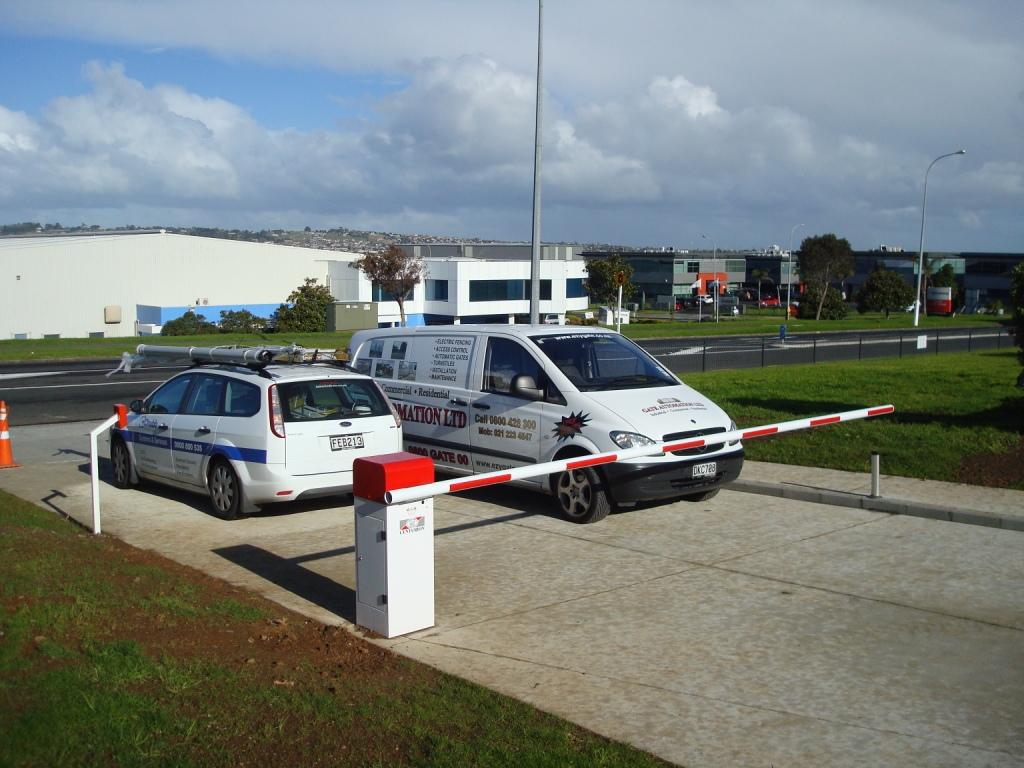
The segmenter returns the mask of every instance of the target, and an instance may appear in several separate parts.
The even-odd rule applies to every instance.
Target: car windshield
[[[283,382],[278,385],[285,422],[319,421],[329,419],[346,419],[389,415],[390,411],[382,393],[372,381],[360,379],[327,379],[295,382]]]
[[[574,334],[540,335],[531,337],[532,341],[561,371],[580,391],[596,391],[652,387],[675,386],[680,382],[666,371],[646,352],[630,341],[618,335],[597,333],[587,334]]]

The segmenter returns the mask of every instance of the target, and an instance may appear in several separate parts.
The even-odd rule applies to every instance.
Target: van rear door
[[[385,397],[373,382],[363,378],[325,378],[299,381],[282,381],[277,386],[285,424],[285,456],[287,473],[298,476],[351,471],[354,459],[360,456],[380,454],[396,450],[395,432],[398,428]]]

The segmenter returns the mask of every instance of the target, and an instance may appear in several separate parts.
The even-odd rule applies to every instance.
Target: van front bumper
[[[739,476],[744,460],[744,451],[741,449],[732,453],[673,462],[617,463],[606,465],[603,470],[608,483],[610,494],[616,503],[629,504],[643,501],[667,499],[702,493],[719,487],[733,481]],[[715,462],[715,473],[705,476],[694,476],[694,468]]]

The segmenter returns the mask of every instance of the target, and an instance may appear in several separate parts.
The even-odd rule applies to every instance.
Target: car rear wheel
[[[553,481],[553,489],[560,508],[564,516],[570,521],[583,524],[597,522],[605,518],[610,512],[611,504],[601,478],[593,468],[582,468],[566,471],[555,475]]]
[[[111,441],[110,450],[110,454],[113,473],[113,484],[118,488],[128,488],[131,483],[131,459],[126,445],[121,438],[115,438]]]
[[[241,506],[241,488],[237,475],[229,463],[221,458],[213,462],[209,471],[209,481],[208,486],[210,501],[217,516],[226,520],[233,520],[238,516]]]

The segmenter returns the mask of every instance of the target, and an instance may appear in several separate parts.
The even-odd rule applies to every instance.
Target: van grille
[[[706,435],[721,433],[726,431],[724,427],[716,427],[666,434],[663,437],[663,442],[673,442]],[[710,451],[718,450],[722,447],[720,443],[716,445],[707,446],[677,451],[673,451],[671,455],[680,456],[689,456],[700,455]]]

